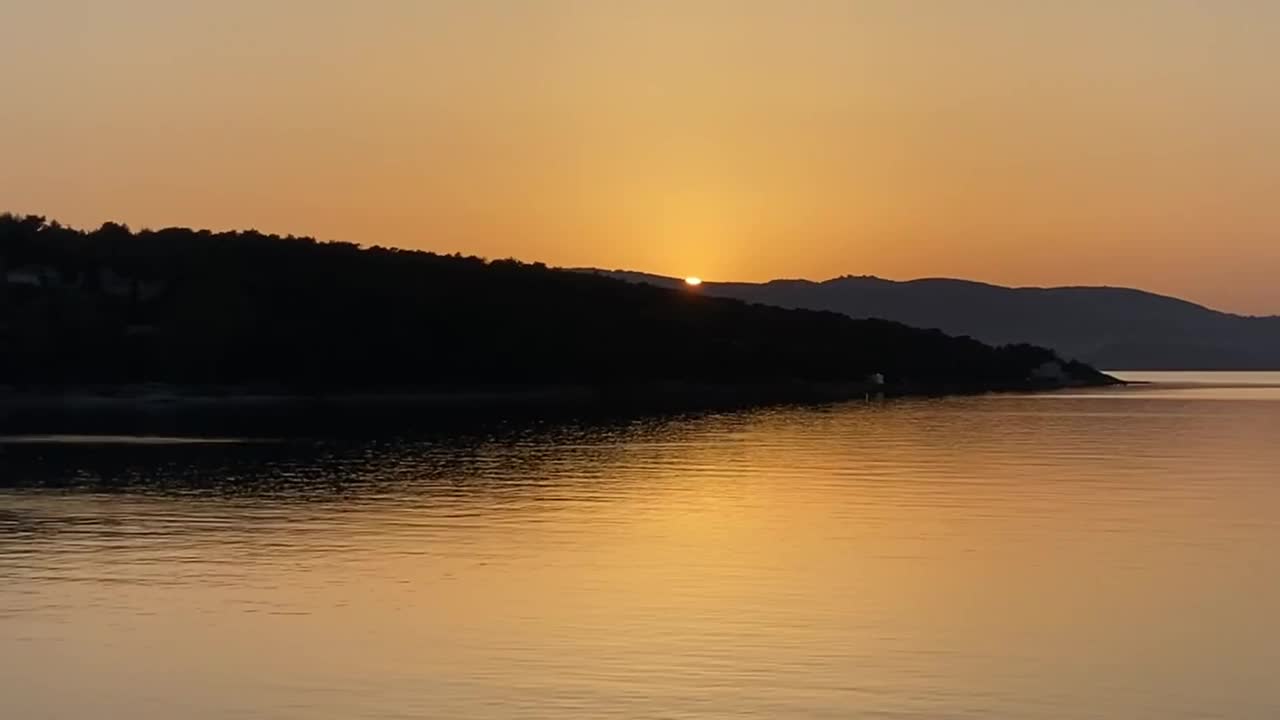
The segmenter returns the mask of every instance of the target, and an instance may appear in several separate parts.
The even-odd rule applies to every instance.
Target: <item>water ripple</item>
[[[1279,544],[1280,378],[1251,376],[1214,386],[1203,379],[1101,392],[954,398],[641,418],[489,423],[457,430],[309,438],[283,432],[269,443],[218,436],[8,436],[0,439],[0,647],[0,711],[3,717],[572,718],[1268,718],[1280,715],[1271,669],[1280,661],[1280,572],[1272,556]]]

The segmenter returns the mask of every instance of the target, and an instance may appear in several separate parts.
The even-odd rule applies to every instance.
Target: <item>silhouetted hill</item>
[[[717,383],[863,380],[879,372],[895,387],[965,389],[1105,381],[1105,377],[1082,365],[1059,365],[1050,351],[1025,345],[998,348],[888,321],[854,320],[836,313],[779,309],[509,260],[495,261],[247,232],[215,233],[178,228],[136,232],[110,222],[92,233],[69,229],[36,217],[0,216],[0,375],[7,384],[63,385],[159,382],[214,385],[263,383],[312,390],[422,387],[444,389],[567,383],[622,387],[657,381]]]
[[[920,327],[936,328],[953,335],[970,336],[992,344],[1024,342],[1051,348],[1064,357],[1111,369],[1280,369],[1280,317],[1246,317],[1215,311],[1186,301],[1132,289],[1104,287],[1010,288],[954,279],[923,279],[898,283],[874,277],[843,277],[821,282],[782,279],[764,283],[703,283],[702,293],[783,307],[837,311],[856,318],[882,318]],[[682,286],[683,280],[615,270],[606,274],[631,281],[670,287]]]

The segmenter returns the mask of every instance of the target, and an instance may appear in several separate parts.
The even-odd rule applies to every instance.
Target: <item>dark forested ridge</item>
[[[763,283],[705,283],[702,291],[707,294],[785,307],[835,311],[857,318],[876,317],[973,337],[992,344],[1024,342],[1051,348],[1063,356],[1108,369],[1183,370],[1280,370],[1280,317],[1247,317],[1216,311],[1187,301],[1133,289],[1104,287],[1012,288],[954,279],[925,279],[901,282],[872,277],[848,277],[818,282],[803,280],[779,280]],[[667,287],[677,287],[683,280],[616,270],[610,276]]]
[[[0,216],[0,383],[12,386],[110,385],[151,382],[220,386],[264,383],[300,391],[418,387],[441,388],[546,384],[624,385],[654,381],[712,382],[857,381],[882,372],[891,385],[970,388],[1105,381],[1105,377],[1080,364],[1057,364],[1053,352],[1026,345],[994,347],[888,321],[854,320],[837,313],[782,309],[509,260],[495,261],[247,232],[216,233],[177,228],[135,232],[111,222],[92,232],[70,229],[37,217]]]

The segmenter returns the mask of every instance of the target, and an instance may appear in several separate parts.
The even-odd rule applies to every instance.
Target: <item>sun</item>
[[[691,286],[698,286],[702,284],[702,280],[698,277],[694,276],[690,276],[685,278],[686,285]]]

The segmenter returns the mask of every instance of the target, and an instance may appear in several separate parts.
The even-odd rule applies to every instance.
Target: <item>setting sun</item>
[[[694,276],[690,276],[685,279],[685,283],[689,286],[698,286],[702,284],[702,280],[698,277]]]

